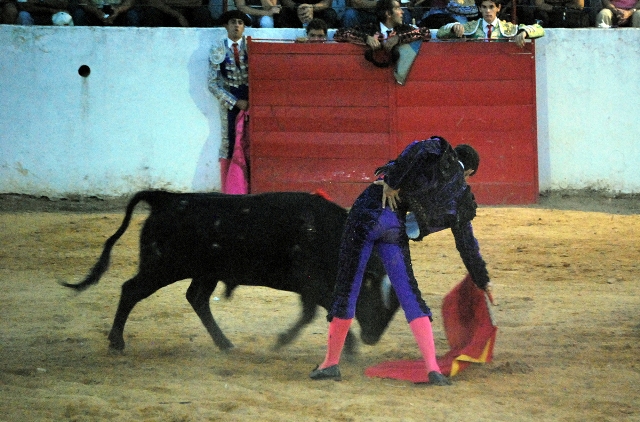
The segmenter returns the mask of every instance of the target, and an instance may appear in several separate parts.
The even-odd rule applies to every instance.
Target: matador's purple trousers
[[[366,265],[374,248],[378,251],[424,359],[428,373],[435,371],[440,372],[436,359],[435,348],[430,320],[431,312],[422,298],[412,270],[408,241],[404,225],[393,211],[386,208],[378,211],[366,210],[359,217],[367,216],[372,218],[366,223],[356,216],[347,222],[340,253],[341,257],[334,302],[329,315],[330,321],[327,352],[324,360],[317,368],[322,369],[338,364],[347,332],[355,314],[355,309]]]
[[[405,226],[399,219],[397,214],[386,207],[380,211],[376,220],[366,234],[363,242],[347,240],[346,245],[342,244],[340,266],[337,279],[336,294],[330,315],[343,319],[350,319],[354,317],[356,304],[367,263],[374,248],[379,253],[392,285],[403,309],[408,322],[424,316],[431,317],[431,312],[421,296],[412,268],[407,236],[405,232]],[[348,226],[345,236],[350,236]],[[354,237],[358,237],[354,231]],[[358,255],[358,245],[360,250]]]

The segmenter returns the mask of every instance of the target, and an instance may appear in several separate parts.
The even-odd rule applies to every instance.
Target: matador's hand
[[[523,48],[525,44],[525,40],[527,36],[527,33],[524,31],[520,31],[514,38],[514,40],[517,46],[521,48]]]
[[[381,46],[381,44],[377,37],[371,36],[367,36],[366,43],[372,50],[376,50],[380,48]]]
[[[384,186],[383,187],[382,204],[382,208],[386,208],[387,202],[392,211],[396,211],[397,205],[400,201],[399,194],[399,189],[397,190],[392,189],[391,187],[382,180],[378,180],[373,183]]]
[[[455,35],[456,37],[460,38],[464,36],[464,27],[463,25],[459,23],[455,23],[452,27],[452,31]]]

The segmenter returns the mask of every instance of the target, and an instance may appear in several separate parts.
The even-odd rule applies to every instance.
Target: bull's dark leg
[[[290,328],[285,332],[280,334],[275,348],[277,349],[290,343],[298,336],[300,331],[313,320],[316,314],[316,307],[317,309],[316,301],[304,297],[306,296],[301,296],[302,308],[302,313],[300,319]]]
[[[349,330],[346,337],[343,351],[347,359],[357,354],[357,341],[355,335],[351,332],[353,331]]]
[[[294,341],[305,326],[312,322],[316,314],[317,308],[315,301],[307,300],[303,297],[301,297],[302,305],[302,314],[299,320],[290,328],[286,332],[282,333],[278,336],[278,340],[274,348],[278,349]],[[355,336],[350,330],[347,334],[344,348],[344,352],[348,357],[357,354],[357,341]]]
[[[231,341],[226,337],[217,324],[211,312],[210,305],[210,298],[216,286],[218,281],[210,277],[201,277],[199,278],[194,278],[187,291],[186,295],[187,299],[209,333],[217,347],[222,350],[228,350],[234,347]]]
[[[148,297],[162,287],[168,284],[158,284],[150,280],[148,276],[144,276],[139,273],[122,285],[121,295],[112,328],[108,337],[110,342],[109,347],[112,351],[121,352],[124,350],[125,346],[123,335],[124,328],[129,315],[132,310],[138,302]]]

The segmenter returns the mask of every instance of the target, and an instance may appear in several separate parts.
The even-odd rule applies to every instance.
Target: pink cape
[[[438,363],[443,374],[453,377],[473,363],[480,363],[491,362],[497,332],[497,328],[494,324],[488,303],[489,299],[485,292],[476,287],[471,278],[469,274],[444,297],[442,309],[444,327],[450,348],[449,352],[438,358]],[[391,378],[411,381],[415,383],[423,383],[428,382],[424,361],[420,359],[382,362],[365,370],[365,375],[369,377]]]
[[[229,194],[248,194],[250,190],[249,187],[249,174],[248,170],[249,164],[249,132],[247,127],[248,117],[248,112],[240,111],[236,119],[236,138],[232,157],[229,163],[224,180],[222,192]]]

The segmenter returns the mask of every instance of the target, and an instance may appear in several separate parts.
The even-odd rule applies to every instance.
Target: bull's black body
[[[268,193],[253,195],[227,195],[216,193],[173,193],[162,191],[143,191],[136,194],[129,203],[121,226],[106,242],[101,256],[89,275],[79,284],[63,284],[78,290],[83,290],[96,283],[108,268],[111,250],[127,228],[136,205],[143,200],[150,205],[150,213],[141,231],[139,273],[122,285],[122,293],[109,338],[111,348],[120,351],[125,347],[123,332],[127,318],[136,304],[161,288],[182,279],[193,279],[185,295],[218,347],[224,350],[234,347],[217,325],[211,313],[209,300],[219,280],[227,285],[227,297],[239,285],[263,286],[298,293],[302,303],[302,315],[295,325],[279,336],[278,345],[282,346],[292,341],[303,327],[313,320],[318,305],[326,309],[330,308],[336,276],[340,241],[347,214],[345,209],[317,195],[291,192]],[[365,343],[372,344],[378,341],[398,307],[396,298],[390,308],[383,304],[380,286],[385,273],[379,258],[374,256],[369,264],[356,315],[361,327],[361,337]],[[354,345],[351,333],[347,345],[347,351]]]

